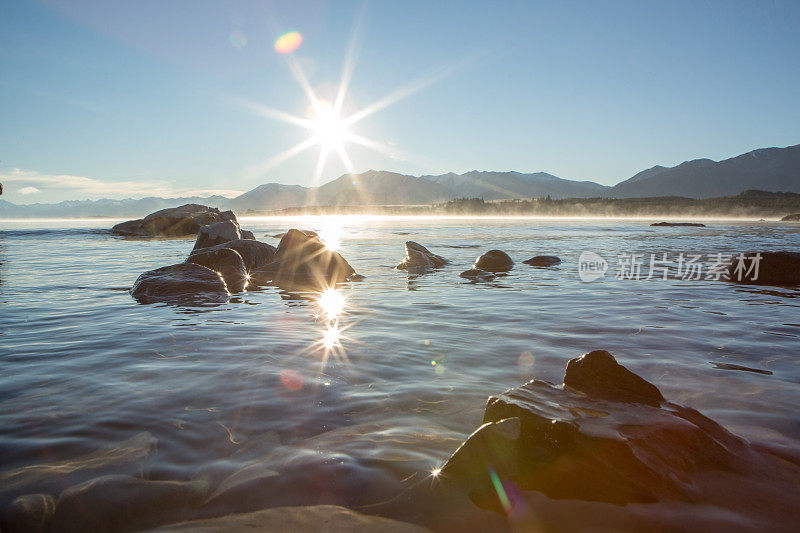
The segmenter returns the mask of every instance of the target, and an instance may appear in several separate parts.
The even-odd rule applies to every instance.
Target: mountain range
[[[270,183],[259,186],[234,198],[220,196],[177,198],[148,197],[140,199],[67,201],[54,204],[15,204],[0,199],[0,217],[9,218],[42,217],[138,217],[163,208],[189,203],[210,205],[244,214],[250,211],[271,211],[295,207],[323,206],[423,205],[465,197],[492,200],[541,197],[562,198],[629,198],[667,196],[680,196],[690,198],[705,198],[735,195],[749,189],[779,192],[800,192],[800,144],[784,148],[763,148],[721,161],[698,159],[684,162],[674,167],[655,166],[642,171],[612,187],[593,182],[562,179],[548,173],[492,172],[473,171],[462,174],[425,175],[417,177],[385,171],[370,170],[360,174],[346,174],[319,187],[308,187]]]

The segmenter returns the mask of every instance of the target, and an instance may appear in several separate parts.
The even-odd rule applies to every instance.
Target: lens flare
[[[290,31],[280,36],[275,42],[274,46],[276,51],[281,54],[288,54],[297,50],[302,43],[303,39],[302,35],[296,31]]]
[[[337,222],[334,218],[328,218],[318,232],[318,236],[328,251],[338,251],[341,247],[341,242],[344,232],[341,224]]]
[[[328,288],[321,293],[317,301],[324,314],[325,314],[328,320],[333,320],[341,314],[344,308],[345,299],[341,291],[334,288]]]
[[[244,48],[247,44],[247,39],[243,32],[239,30],[235,30],[231,32],[229,39],[231,44],[235,48],[240,49]]]

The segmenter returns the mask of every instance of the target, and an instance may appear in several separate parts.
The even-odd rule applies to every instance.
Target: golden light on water
[[[327,217],[322,220],[322,224],[318,232],[318,236],[328,251],[338,251],[341,247],[342,240],[344,235],[344,230],[341,221],[338,217]]]
[[[331,350],[338,346],[341,338],[341,333],[338,327],[338,324],[329,324],[327,329],[323,337],[322,342],[323,347],[327,350]]]
[[[319,306],[329,321],[333,321],[335,319],[343,312],[345,304],[345,299],[342,291],[334,288],[328,288],[321,293],[317,300]]]

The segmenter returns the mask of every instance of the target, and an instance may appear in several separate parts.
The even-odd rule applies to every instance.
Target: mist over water
[[[595,349],[609,350],[624,365],[656,384],[668,399],[694,407],[741,436],[800,452],[797,406],[800,402],[800,291],[783,288],[739,286],[715,280],[615,279],[616,259],[621,254],[732,254],[749,251],[798,250],[800,225],[739,221],[709,221],[706,228],[652,228],[643,220],[509,219],[433,219],[406,217],[241,218],[242,226],[266,242],[291,227],[314,230],[331,242],[366,280],[339,286],[334,293],[290,292],[273,286],[233,295],[228,303],[187,306],[137,304],[126,291],[142,271],[184,261],[193,244],[193,239],[125,239],[108,234],[109,221],[0,221],[0,453],[3,473],[38,464],[54,463],[98,450],[148,431],[158,442],[145,467],[150,479],[209,479],[212,486],[254,460],[265,458],[283,477],[280,505],[326,501],[334,489],[323,481],[308,485],[309,450],[341,455],[368,472],[377,494],[390,498],[413,472],[435,469],[480,423],[487,397],[535,377],[559,383],[568,359]],[[508,275],[489,283],[472,283],[458,277],[480,253],[495,248],[506,251],[517,263]],[[419,277],[392,268],[403,259],[405,240],[412,240],[453,261],[446,267]],[[609,273],[598,281],[583,284],[578,275],[578,257],[590,250],[610,261]],[[534,255],[558,255],[563,261],[557,268],[535,268],[521,263]],[[710,361],[772,371],[772,375],[716,369]],[[372,460],[394,458],[391,468]]]

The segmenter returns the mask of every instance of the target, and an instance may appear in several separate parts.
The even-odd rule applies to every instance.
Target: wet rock
[[[675,222],[657,222],[659,223],[654,223],[649,226],[653,227],[707,227],[703,224],[699,223]]]
[[[226,247],[213,247],[200,250],[190,255],[185,262],[201,265],[217,272],[223,279],[229,291],[234,292],[238,292],[246,288],[247,282],[247,270],[242,257],[237,251]]]
[[[407,241],[405,244],[406,255],[403,261],[396,268],[402,270],[406,270],[414,272],[418,272],[441,267],[448,263],[448,260],[431,252],[423,246],[413,241]]]
[[[422,533],[429,530],[412,524],[381,517],[362,514],[344,507],[332,505],[315,505],[313,506],[280,507],[241,514],[230,514],[223,517],[179,523],[167,526],[156,530],[160,532],[185,531],[207,533],[237,531],[332,531],[369,532],[380,531],[384,533]]]
[[[796,213],[798,214],[792,214],[785,216],[781,218],[781,221],[800,221],[800,213]]]
[[[782,285],[793,286],[800,285],[800,252],[752,252],[733,257],[727,271],[729,281],[737,283],[744,283],[760,285]]]
[[[276,248],[266,243],[260,241],[243,238],[226,242],[226,243],[199,250],[192,251],[192,255],[196,253],[221,249],[229,249],[237,251],[244,262],[245,267],[248,272],[254,269],[260,268],[271,262],[274,258]]]
[[[732,500],[731,486],[745,486],[740,495],[746,499],[770,487],[770,498],[759,498],[758,511],[767,515],[784,508],[785,497],[774,503],[767,501],[783,493],[785,485],[800,482],[800,467],[760,451],[693,409],[664,401],[659,405],[654,401],[662,395],[650,384],[617,364],[607,352],[597,351],[569,362],[564,388],[537,379],[489,399],[481,426],[456,451],[441,469],[440,482],[465,492],[480,507],[510,514],[541,493],[549,498],[611,503],[617,505],[681,502],[737,507],[742,502]],[[616,383],[624,392],[620,394],[611,392]],[[608,400],[615,396],[627,398],[623,401]],[[582,387],[578,393],[569,383]],[[587,384],[595,377],[599,384]]]
[[[187,204],[179,207],[164,209],[150,214],[142,219],[127,221],[113,226],[111,231],[119,235],[134,236],[183,236],[196,235],[202,226],[208,225],[228,220],[236,220],[235,215],[230,211],[221,212],[216,208],[195,204]]]
[[[217,245],[223,244],[229,241],[241,239],[242,237],[237,221],[227,220],[225,221],[201,227],[199,230],[193,251]]]
[[[494,249],[485,253],[476,259],[474,266],[474,268],[490,272],[505,272],[510,270],[513,266],[514,262],[504,251]]]
[[[114,475],[101,477],[67,489],[59,496],[50,528],[50,532],[105,531],[112,532],[134,531],[188,519],[191,511],[197,508],[206,497],[208,486],[204,482],[153,481],[127,476]]]
[[[491,281],[495,279],[497,275],[478,269],[470,269],[460,273],[459,276],[463,278],[469,279],[475,281]]]
[[[66,486],[73,485],[105,474],[138,472],[144,468],[145,461],[155,449],[157,439],[149,432],[142,432],[128,439],[118,442],[84,455],[65,459],[55,462],[29,465],[0,473],[0,507],[4,507],[17,497],[33,493],[43,493],[56,495]]]
[[[523,263],[533,266],[544,267],[549,267],[557,265],[561,263],[561,259],[556,256],[543,255],[539,256],[535,256],[527,260],[523,261]]]
[[[43,533],[47,531],[55,510],[55,500],[50,494],[28,494],[20,497],[13,501],[5,513],[5,532],[10,533]]]
[[[181,263],[144,272],[136,280],[130,292],[133,297],[143,303],[149,303],[165,301],[177,301],[193,299],[200,299],[214,301],[226,301],[229,296],[228,288],[219,273],[206,267],[193,263]]]
[[[641,403],[654,406],[658,406],[664,399],[657,387],[637,375],[618,363],[608,351],[596,350],[568,362],[564,378],[564,385],[593,397],[611,401]]]
[[[241,230],[240,228],[241,238],[244,239],[251,240],[255,240],[255,238],[254,234],[250,231],[246,230]]]
[[[295,229],[291,229],[283,237],[278,246],[272,262],[259,269],[250,272],[251,281],[261,283],[273,282],[287,285],[311,287],[322,287],[335,283],[347,281],[353,278],[355,271],[339,253],[328,250],[318,237],[312,236]]]

